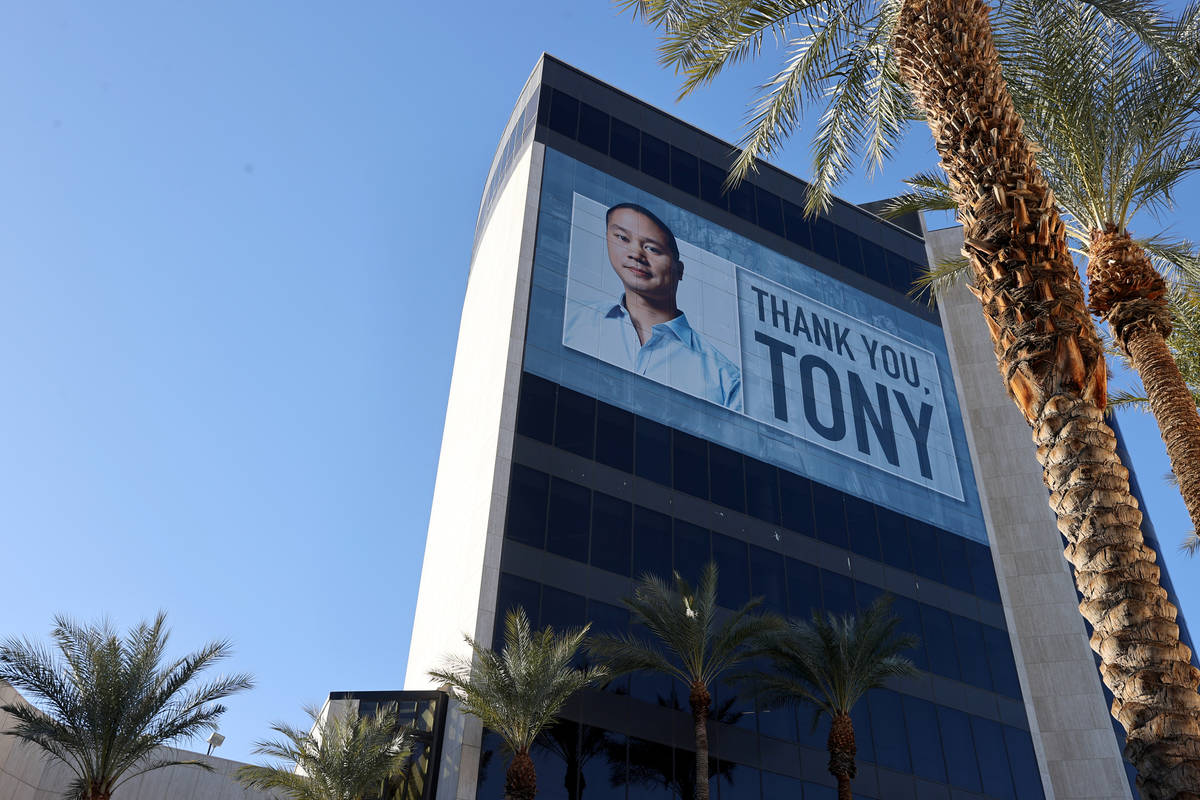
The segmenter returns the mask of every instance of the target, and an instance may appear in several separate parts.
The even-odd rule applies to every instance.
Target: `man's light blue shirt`
[[[729,358],[703,340],[689,324],[683,313],[669,321],[654,325],[645,344],[641,344],[622,296],[617,302],[583,303],[568,301],[563,341],[566,346],[647,378],[736,411],[742,411],[741,380],[740,369]]]

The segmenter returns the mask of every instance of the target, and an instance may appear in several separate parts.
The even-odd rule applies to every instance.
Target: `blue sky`
[[[0,523],[6,555],[0,633],[45,637],[55,612],[127,625],[166,609],[177,653],[223,636],[237,645],[231,668],[255,673],[259,688],[230,701],[220,755],[244,760],[271,720],[302,721],[301,707],[335,690],[400,688],[475,217],[487,168],[512,103],[541,52],[547,51],[706,130],[736,141],[752,88],[774,65],[738,68],[712,89],[676,105],[677,79],[656,65],[653,34],[605,2],[428,3],[124,2],[105,4],[46,0],[7,6],[0,48],[0,375]],[[1181,501],[1159,481],[1168,466],[1152,420],[1128,413],[1122,417],[1160,538],[1174,544],[1188,527]],[[898,179],[935,162],[927,132],[919,129],[906,141],[901,160],[873,182],[856,177],[840,193],[854,202],[896,194]],[[1200,596],[1190,585],[1195,564],[1168,550],[1165,555],[1188,612],[1200,621]],[[810,173],[803,133],[776,162],[801,177]],[[1183,209],[1198,198],[1194,183],[1179,198]]]

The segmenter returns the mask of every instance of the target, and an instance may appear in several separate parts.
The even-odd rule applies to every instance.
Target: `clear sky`
[[[656,65],[653,34],[602,0],[461,3],[452,7],[416,2],[72,2],[6,3],[0,49],[0,513],[3,567],[0,635],[47,636],[55,612],[127,625],[166,609],[176,654],[223,636],[237,645],[230,668],[255,673],[259,688],[230,700],[220,755],[243,760],[274,719],[302,723],[301,707],[333,691],[401,688],[475,217],[489,162],[517,93],[543,50],[727,140],[737,140],[750,90],[774,65],[738,69],[709,91],[676,105],[677,79]],[[1170,550],[1188,528],[1182,502],[1159,480],[1168,467],[1153,421],[1130,413],[1121,417],[1183,605],[1200,625],[1200,599],[1191,577],[1197,565]],[[900,162],[874,181],[850,180],[841,195],[862,202],[896,194],[898,179],[935,162],[927,131],[915,131]],[[807,138],[800,136],[777,163],[808,176]],[[1194,184],[1180,198],[1184,209],[1198,199]]]

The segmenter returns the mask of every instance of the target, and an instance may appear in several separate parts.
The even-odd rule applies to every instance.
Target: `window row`
[[[559,90],[543,87],[538,121],[552,130],[745,220],[899,292],[906,294],[925,267],[853,233],[824,217],[806,218],[801,207],[746,180],[729,192],[722,191],[726,173],[724,169],[647,133]]]
[[[475,235],[476,243],[481,233],[482,229],[489,217],[498,192],[504,185],[515,163],[516,158],[533,126],[537,111],[534,102],[535,98],[531,98],[526,104],[501,148],[494,169],[486,186],[477,221]]]
[[[924,522],[897,513],[732,450],[622,410],[529,373],[523,373],[516,429],[520,434],[759,519],[783,527],[997,603],[1000,598],[990,548]],[[537,509],[533,508],[531,537],[538,538]],[[555,537],[571,535],[569,531],[555,531]],[[606,504],[597,513],[609,513]],[[558,490],[565,498],[571,490]]]

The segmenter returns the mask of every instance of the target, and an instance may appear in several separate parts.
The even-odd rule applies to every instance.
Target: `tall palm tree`
[[[282,723],[275,723],[270,727],[283,738],[256,742],[255,753],[277,759],[276,763],[264,766],[248,765],[237,769],[236,778],[248,788],[279,791],[290,800],[368,800],[379,796],[387,781],[398,777],[407,766],[413,740],[411,728],[398,726],[396,708],[384,706],[372,715],[362,717],[332,710],[322,719],[318,708],[304,708],[314,724],[307,731]]]
[[[694,783],[696,800],[709,800],[709,756],[707,724],[712,701],[711,688],[717,679],[750,656],[749,645],[758,637],[778,627],[780,622],[774,617],[752,614],[760,602],[754,599],[722,619],[717,607],[718,570],[715,563],[708,562],[695,589],[676,572],[672,586],[653,574],[642,575],[632,596],[624,601],[635,621],[645,627],[654,639],[645,639],[628,634],[597,637],[590,647],[616,675],[639,671],[654,672],[672,676],[682,682],[687,692],[692,715],[696,750]]]
[[[229,642],[215,641],[182,658],[166,662],[165,650],[170,635],[161,611],[152,623],[141,622],[122,637],[107,622],[84,626],[62,616],[56,617],[52,636],[57,652],[29,639],[8,638],[0,644],[0,679],[19,691],[33,704],[18,703],[2,706],[17,722],[7,733],[42,749],[46,756],[65,765],[74,777],[67,794],[79,800],[108,800],[119,786],[140,774],[171,766],[188,765],[211,769],[205,762],[170,758],[160,748],[188,739],[205,730],[213,730],[226,708],[217,701],[253,686],[250,676],[243,674],[219,677],[207,683],[198,683],[200,673],[232,654]]]
[[[850,714],[854,707],[871,689],[880,688],[890,678],[914,675],[917,669],[902,653],[918,644],[915,636],[898,634],[899,619],[890,613],[890,597],[879,599],[860,616],[813,613],[812,622],[791,621],[787,627],[768,636],[762,647],[769,668],[752,676],[756,694],[769,704],[811,705],[814,709],[814,725],[821,715],[829,716],[831,725],[827,744],[830,756],[828,768],[837,781],[839,800],[851,800],[850,782],[856,775],[856,748],[854,727]]]
[[[550,626],[534,632],[524,611],[518,607],[508,612],[505,621],[504,648],[498,654],[465,635],[474,658],[451,657],[445,667],[429,672],[432,678],[450,685],[465,712],[474,715],[487,727],[495,731],[514,755],[506,774],[505,793],[508,800],[534,800],[537,786],[536,771],[529,751],[540,732],[553,724],[566,701],[576,692],[606,679],[608,672],[602,664],[578,669],[572,664],[585,641],[590,625],[556,634]]]
[[[637,11],[664,30],[661,59],[685,73],[684,94],[713,80],[725,66],[757,54],[768,34],[786,42],[788,64],[775,76],[757,107],[732,177],[737,180],[796,127],[804,100],[827,103],[817,134],[815,179],[805,203],[812,210],[824,205],[855,149],[863,143],[872,162],[887,156],[911,108],[926,119],[964,226],[964,248],[1008,393],[1032,428],[1037,455],[1083,600],[1080,609],[1093,627],[1105,682],[1114,694],[1113,713],[1127,730],[1127,755],[1138,770],[1141,793],[1149,800],[1185,796],[1200,785],[1200,675],[1179,640],[1174,608],[1160,584],[1156,556],[1144,543],[1139,528],[1141,516],[1116,450],[1116,437],[1105,422],[1106,376],[1103,347],[1085,303],[1083,289],[1067,247],[1065,227],[1005,83],[986,2],[978,0],[630,0]],[[1129,24],[1144,37],[1158,41],[1170,38],[1164,23],[1134,0],[1092,0],[1089,4]],[[1047,7],[1076,0],[1038,0]]]

